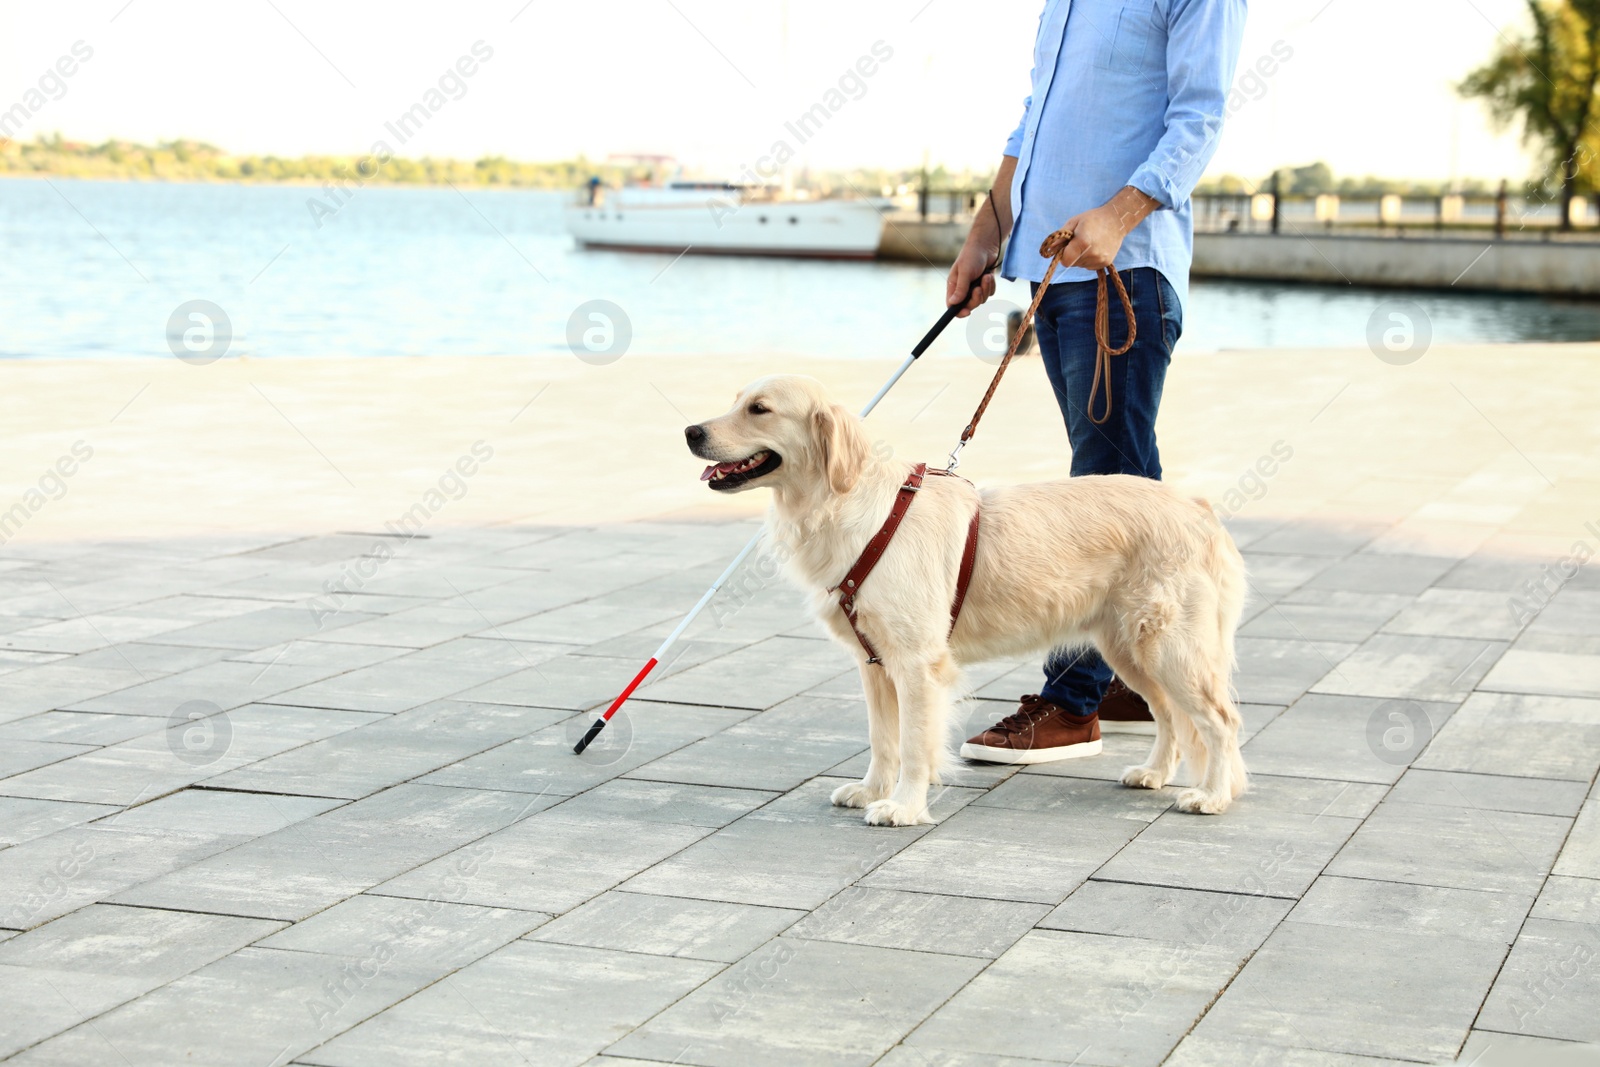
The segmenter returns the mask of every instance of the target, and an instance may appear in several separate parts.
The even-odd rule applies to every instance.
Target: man
[[[990,200],[982,206],[947,281],[947,304],[958,304],[973,279],[983,275],[981,286],[960,314],[964,317],[996,291],[992,268],[1009,233],[1001,274],[1029,279],[1036,291],[1049,263],[1038,251],[1045,236],[1062,227],[1074,234],[1037,314],[1035,337],[1067,427],[1073,476],[1122,473],[1160,479],[1155,422],[1170,353],[1180,334],[1192,252],[1191,191],[1214,153],[1238,56],[1246,10],[1246,0],[1046,0],[1034,52],[1032,87],[1021,123],[1007,143]],[[1101,719],[1150,723],[1150,713],[1092,649],[1058,651],[1047,661],[1041,693],[1022,697],[1018,711],[964,744],[962,756],[996,762],[1034,763],[1099,753]],[[1111,357],[1111,377],[1095,400],[1094,420],[1088,411],[1095,364],[1096,268],[1115,266],[1133,303],[1137,339],[1126,355]],[[1112,348],[1122,343],[1128,323],[1112,289],[1110,315]],[[1109,394],[1110,417],[1097,423]]]

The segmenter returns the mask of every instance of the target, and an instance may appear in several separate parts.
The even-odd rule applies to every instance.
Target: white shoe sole
[[[1102,734],[1114,733],[1135,735],[1154,736],[1156,732],[1156,724],[1152,721],[1121,721],[1100,719],[1100,726]]]
[[[1023,750],[1000,748],[974,744],[969,742],[962,745],[959,753],[961,757],[975,761],[1013,765],[1046,763],[1068,759],[1100,755],[1103,741],[1098,740],[1047,749]]]

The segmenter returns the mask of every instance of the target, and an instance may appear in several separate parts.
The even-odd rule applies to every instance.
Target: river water
[[[0,358],[168,355],[168,320],[187,301],[206,300],[222,309],[233,329],[231,352],[263,356],[507,355],[567,357],[569,319],[588,300],[610,300],[628,317],[630,354],[788,354],[875,357],[902,355],[942,310],[943,272],[926,266],[619,253],[576,249],[561,225],[566,192],[373,186],[357,191],[331,214],[310,210],[310,199],[330,200],[316,187],[0,179]],[[1422,306],[1435,343],[1600,340],[1600,304],[1477,294],[1396,293],[1351,288],[1204,281],[1194,283],[1180,352],[1233,348],[1363,346],[1375,307],[1398,296]],[[967,354],[982,332],[958,327],[941,339],[934,353]],[[1025,303],[1022,285],[1007,285],[1001,295]]]

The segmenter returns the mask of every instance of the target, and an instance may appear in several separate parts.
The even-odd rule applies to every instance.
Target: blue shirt
[[[1076,214],[1103,204],[1125,186],[1134,186],[1162,205],[1128,235],[1114,261],[1118,271],[1145,266],[1157,268],[1186,302],[1193,241],[1190,193],[1215,152],[1238,56],[1246,12],[1246,0],[1046,0],[1035,45],[1032,87],[1021,122],[1006,144],[1005,155],[1018,157],[1011,193],[1015,224],[1000,272],[1008,279],[1042,280],[1048,261],[1037,253],[1042,240]],[[1080,281],[1093,278],[1093,271],[1076,268],[1058,269],[1053,280]]]

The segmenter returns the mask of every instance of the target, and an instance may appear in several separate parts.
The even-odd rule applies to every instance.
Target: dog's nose
[[[687,441],[691,446],[704,440],[706,434],[704,428],[698,425],[687,426],[684,432]]]

